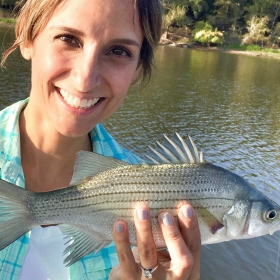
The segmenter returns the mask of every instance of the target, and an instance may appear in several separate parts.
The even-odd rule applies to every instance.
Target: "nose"
[[[89,47],[85,48],[76,56],[71,75],[74,88],[78,91],[83,92],[88,92],[101,84],[101,71],[99,58],[98,53],[95,47]]]

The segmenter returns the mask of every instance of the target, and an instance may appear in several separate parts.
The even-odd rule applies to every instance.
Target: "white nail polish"
[[[137,209],[137,215],[140,220],[146,220],[148,216],[148,212],[147,209]]]
[[[161,216],[161,218],[162,220],[164,225],[168,226],[172,226],[173,224],[173,220],[170,214],[168,213],[164,214]]]
[[[188,206],[184,206],[182,210],[184,217],[189,219],[193,216],[193,212],[192,207]]]

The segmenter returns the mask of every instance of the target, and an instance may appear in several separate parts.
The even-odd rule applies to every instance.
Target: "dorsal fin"
[[[128,165],[129,164],[125,162],[114,158],[104,156],[96,153],[85,151],[79,151],[76,156],[75,166],[74,167],[74,171],[70,185],[71,186],[79,184],[85,180],[86,178],[91,177],[101,172],[113,169],[117,167]]]
[[[187,141],[184,141],[182,137],[177,133],[175,132],[174,136],[171,139],[164,135],[164,140],[163,145],[156,141],[156,147],[154,148],[148,147],[150,148],[149,153],[145,155],[147,163],[152,164],[156,164],[179,163],[203,163],[204,161],[202,152],[199,153],[197,148],[190,136],[189,136]]]

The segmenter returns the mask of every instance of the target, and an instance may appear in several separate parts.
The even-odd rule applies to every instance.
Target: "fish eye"
[[[274,220],[276,218],[277,214],[278,213],[274,210],[269,210],[271,211],[266,212],[265,216],[265,220],[270,221],[270,220]]]

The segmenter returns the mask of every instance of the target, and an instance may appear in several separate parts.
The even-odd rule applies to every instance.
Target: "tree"
[[[169,10],[168,11],[163,17],[163,27],[167,30],[167,34],[169,32],[169,28],[173,25],[182,26],[187,24],[187,20],[185,8],[178,5],[179,6],[170,6]]]
[[[17,0],[0,0],[0,7],[3,7],[13,9],[15,7]]]
[[[254,16],[249,20],[247,22],[247,27],[248,33],[245,34],[242,41],[242,44],[259,44],[263,47],[269,40],[269,36],[265,35],[271,30],[267,27],[268,21],[268,16],[260,17]]]
[[[215,10],[213,14],[210,14],[207,18],[210,23],[214,26],[221,30],[231,31],[232,35],[235,35],[236,32],[240,33],[240,32],[245,24],[245,23],[244,19],[243,19],[246,12],[245,8],[249,1],[245,0],[216,0],[214,4]]]
[[[213,27],[207,22],[199,21],[198,23],[197,21],[195,28],[193,32],[193,37],[196,41],[206,45],[209,47],[211,44],[215,44],[215,45],[224,43],[223,42],[224,36],[223,32],[217,30],[217,28],[213,29]]]

